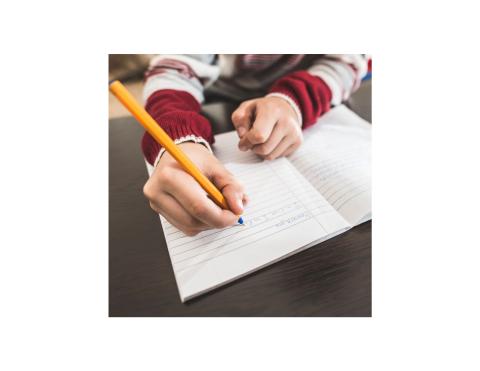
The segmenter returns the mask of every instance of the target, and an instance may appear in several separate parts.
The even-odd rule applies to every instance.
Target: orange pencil
[[[163,146],[168,153],[183,167],[186,172],[190,174],[209,195],[218,206],[224,209],[229,209],[228,205],[223,195],[215,186],[198,168],[174,142],[168,135],[156,122],[149,114],[135,99],[120,81],[117,80],[110,83],[109,89],[158,143]],[[237,222],[243,225],[243,220],[241,216]]]

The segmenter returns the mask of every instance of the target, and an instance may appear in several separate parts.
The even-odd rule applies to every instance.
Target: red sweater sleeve
[[[270,90],[271,93],[280,93],[289,96],[297,105],[302,113],[303,123],[303,128],[313,125],[319,117],[330,109],[330,104],[332,96],[330,88],[326,84],[321,78],[312,75],[305,71],[296,71],[281,78],[274,83]]]
[[[200,114],[201,107],[197,100],[189,93],[182,91],[166,89],[164,90],[158,90],[149,97],[146,104],[146,110],[173,140],[190,135],[200,137],[212,144],[214,140],[210,123],[207,119]],[[151,136],[149,133],[145,132],[142,141],[142,150],[145,157],[148,162],[153,165],[161,147]]]

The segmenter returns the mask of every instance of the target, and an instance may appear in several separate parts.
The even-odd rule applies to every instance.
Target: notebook
[[[296,152],[287,158],[282,158],[272,161],[263,161],[250,151],[242,152],[237,149],[238,137],[234,131],[215,136],[214,154],[244,185],[250,200],[243,215],[245,226],[234,226],[223,229],[205,231],[193,237],[187,236],[170,224],[164,217],[160,217],[181,300],[183,302],[223,285],[340,234],[357,225],[371,219],[371,162],[370,157],[371,125],[342,105],[329,111],[312,127],[304,130],[304,143]],[[154,169],[147,164],[149,175]]]

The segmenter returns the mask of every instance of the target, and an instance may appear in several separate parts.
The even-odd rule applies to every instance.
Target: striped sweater
[[[298,115],[303,128],[313,125],[320,116],[349,97],[359,86],[362,79],[368,71],[368,57],[363,55],[293,55],[275,54],[261,55],[256,54],[228,55],[160,55],[153,58],[145,75],[144,98],[146,109],[163,129],[178,143],[192,141],[205,144],[209,149],[214,140],[210,123],[200,114],[201,106],[208,94],[221,97],[238,102],[267,95],[274,95],[286,99]],[[146,132],[142,140],[142,149],[145,157],[150,164],[155,165],[161,153],[161,146]]]

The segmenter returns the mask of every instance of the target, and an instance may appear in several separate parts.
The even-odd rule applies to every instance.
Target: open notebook
[[[338,106],[322,117],[316,125],[304,131],[305,142],[292,156],[271,161],[262,161],[250,151],[245,153],[237,149],[238,138],[235,132],[217,135],[214,150],[216,155],[225,165],[245,186],[250,201],[243,215],[246,226],[235,226],[219,230],[211,230],[203,232],[194,237],[188,237],[169,223],[164,217],[160,217],[182,302],[206,292],[335,236],[371,218],[371,180],[370,157],[371,125],[343,106]],[[148,165],[150,175],[153,168]]]

